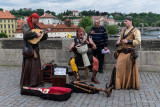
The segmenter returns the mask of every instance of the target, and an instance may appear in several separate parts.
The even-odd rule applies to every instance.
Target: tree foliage
[[[85,10],[79,13],[83,16],[96,16],[103,15],[101,16],[108,15],[108,12],[101,12],[93,10],[85,11]]]
[[[0,38],[8,38],[7,34],[2,32],[1,34],[0,32]]]
[[[85,28],[85,32],[88,33],[89,33],[89,32],[93,26],[86,26]]]
[[[146,12],[140,13],[131,13],[127,14],[118,12],[110,13],[106,12],[102,12],[95,10],[91,10],[87,11],[85,10],[80,12],[80,17],[78,17],[72,16],[73,12],[69,10],[62,12],[57,15],[55,15],[57,14],[53,11],[48,10],[52,15],[57,17],[62,20],[62,21],[66,19],[66,18],[73,19],[81,18],[85,16],[91,17],[92,16],[97,16],[112,15],[114,19],[119,21],[123,21],[125,17],[129,15],[133,17],[134,25],[136,27],[140,27],[142,22],[146,26],[154,26],[152,25],[159,27],[160,25],[159,23],[160,19],[160,14],[152,13],[153,12],[144,13]],[[33,10],[29,8],[22,8],[18,10],[12,9],[11,11],[10,9],[11,15],[12,13],[15,17],[20,18],[25,16],[29,16],[33,13],[37,12],[40,16],[44,14],[44,9],[37,9]],[[124,23],[123,23],[119,26],[124,26]],[[2,9],[4,8],[0,8],[0,11],[4,10]],[[63,17],[65,16],[70,16],[68,17]]]
[[[15,17],[20,18],[25,16],[29,16],[33,13],[36,13],[40,16],[44,14],[44,9],[39,9],[33,10],[29,8],[22,8],[24,9],[20,8],[22,9],[16,10],[14,9],[10,10],[11,14],[13,14]],[[55,15],[55,12],[47,10],[47,12],[52,13],[50,14]]]
[[[110,25],[105,27],[107,31],[107,34],[112,35],[119,33],[118,32],[118,26],[116,25]]]
[[[0,11],[3,11],[3,8],[0,8]]]
[[[88,26],[92,26],[93,24],[92,20],[90,19],[92,18],[86,17],[82,18],[82,19],[78,25],[78,27],[83,27],[84,29]]]

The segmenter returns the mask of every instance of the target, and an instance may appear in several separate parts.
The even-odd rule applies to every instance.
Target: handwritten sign
[[[58,67],[54,68],[54,75],[66,75],[66,68],[61,67]]]

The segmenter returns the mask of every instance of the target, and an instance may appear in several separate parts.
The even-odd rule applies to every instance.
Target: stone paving
[[[48,100],[44,100],[36,96],[20,95],[20,86],[19,86],[21,71],[21,67],[8,67],[0,66],[0,107],[160,107],[160,73],[154,72],[141,72],[139,73],[140,79],[140,90],[113,90],[111,97],[107,97],[105,93],[101,92],[97,94],[76,93],[72,93],[71,97],[69,100],[61,102],[54,101]],[[110,74],[111,76],[111,71],[106,71],[102,74],[98,74],[98,80],[99,80],[101,84],[99,85],[95,85],[96,87],[105,88],[106,81],[107,82],[109,82]],[[52,83],[45,83],[44,87],[50,87]],[[81,72],[80,77],[80,78],[84,78],[84,77]],[[90,78],[91,77],[91,73],[90,72],[89,77]]]

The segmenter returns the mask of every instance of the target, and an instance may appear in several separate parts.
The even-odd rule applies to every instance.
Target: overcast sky
[[[97,10],[101,12],[107,12],[111,13],[112,12],[131,13],[151,12],[160,14],[160,0],[0,0],[0,8],[7,9],[11,10],[11,9],[30,8],[35,9],[39,9],[50,10],[56,12],[56,14],[62,12],[66,11],[67,9],[70,10],[76,10],[80,11],[87,10]]]

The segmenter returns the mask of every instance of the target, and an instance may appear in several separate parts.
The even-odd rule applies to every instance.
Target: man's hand
[[[37,33],[37,37],[40,37],[41,35],[41,33]]]
[[[115,43],[119,45],[121,44],[121,41],[119,40]]]
[[[94,34],[95,33],[93,29],[91,32],[91,34]]]
[[[84,43],[89,44],[89,41],[87,40],[85,40]]]
[[[124,39],[121,41],[124,43],[128,43],[128,40]]]
[[[104,51],[107,51],[109,49],[106,47],[104,47]]]
[[[47,33],[52,30],[50,29],[52,28],[47,28],[47,31],[44,32]]]

